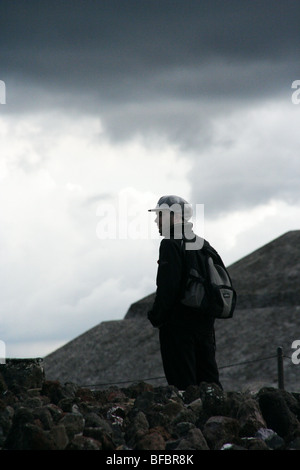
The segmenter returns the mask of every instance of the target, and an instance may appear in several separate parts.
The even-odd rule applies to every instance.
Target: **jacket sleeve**
[[[148,314],[148,318],[154,327],[160,327],[169,320],[174,310],[175,306],[179,299],[181,290],[182,276],[182,259],[180,249],[180,243],[177,243],[173,240],[167,239],[163,239],[160,246],[157,276],[156,281],[157,288],[154,303],[152,309]]]

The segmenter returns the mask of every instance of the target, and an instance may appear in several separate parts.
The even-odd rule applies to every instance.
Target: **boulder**
[[[297,436],[300,435],[300,424],[296,416],[290,408],[293,397],[289,394],[284,393],[280,390],[270,388],[260,390],[258,397],[259,406],[263,417],[268,427],[274,431],[283,438],[288,441]]]
[[[255,434],[255,437],[262,441],[266,444],[268,448],[274,450],[278,450],[285,449],[285,442],[283,438],[282,438],[274,431],[272,429],[262,428],[263,429],[259,429]]]
[[[181,439],[180,440],[178,444],[175,448],[175,450],[209,450],[209,447],[205,438],[202,433],[200,429],[199,429],[195,427],[190,429],[189,429],[185,436]]]
[[[266,423],[262,415],[258,405],[257,401],[252,398],[248,398],[243,401],[240,405],[237,411],[237,418],[240,424],[240,436],[246,437],[250,437],[254,435],[259,429],[266,427]]]
[[[156,430],[151,430],[151,429],[139,439],[135,447],[136,450],[165,450],[166,446],[165,440],[164,439],[160,432]]]
[[[216,450],[221,449],[222,446],[227,443],[239,443],[239,429],[240,431],[239,423],[236,419],[223,416],[211,416],[207,421],[204,426],[203,430],[203,434],[210,448],[211,449]]]
[[[67,413],[59,422],[59,424],[61,424],[65,427],[66,431],[67,434],[70,441],[77,435],[82,434],[85,425],[85,421],[82,415],[81,414],[71,413]]]

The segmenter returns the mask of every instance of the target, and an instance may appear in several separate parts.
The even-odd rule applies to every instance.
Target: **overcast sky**
[[[5,341],[7,357],[43,356],[102,321],[123,318],[131,303],[154,291],[159,243],[152,214],[146,211],[164,194],[177,194],[187,199],[195,208],[204,206],[204,224],[196,217],[194,224],[219,252],[228,265],[287,231],[300,228],[299,150],[300,146],[300,95],[292,85],[300,76],[300,2],[296,0],[197,0],[50,0],[0,0],[0,79],[5,86],[0,88],[0,281],[0,340]]]

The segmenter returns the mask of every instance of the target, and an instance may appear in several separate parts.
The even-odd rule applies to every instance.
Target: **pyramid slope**
[[[290,231],[253,252],[232,265],[228,268],[238,294],[238,304],[239,308],[254,307],[283,306],[300,305],[300,230],[295,231]]]
[[[142,319],[120,320],[103,322],[68,343],[44,358],[45,375],[48,380],[58,380],[62,382],[73,382],[83,386],[89,386],[96,385],[101,387],[108,384],[125,382],[164,376],[159,351],[158,331]],[[154,380],[158,384],[165,381]]]
[[[129,308],[124,318],[126,319],[143,318],[141,317],[147,318],[147,312],[149,311],[153,304],[155,297],[155,292],[151,294],[150,294],[136,302],[133,303]]]

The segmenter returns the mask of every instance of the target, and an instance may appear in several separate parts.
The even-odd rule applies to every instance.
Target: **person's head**
[[[157,223],[160,234],[166,236],[170,235],[170,231],[173,227],[177,225],[181,225],[189,220],[192,216],[192,208],[190,204],[184,199],[178,196],[170,195],[166,195],[168,196],[163,196],[159,199],[155,208],[148,210],[151,212],[156,212],[156,217],[155,222]]]

